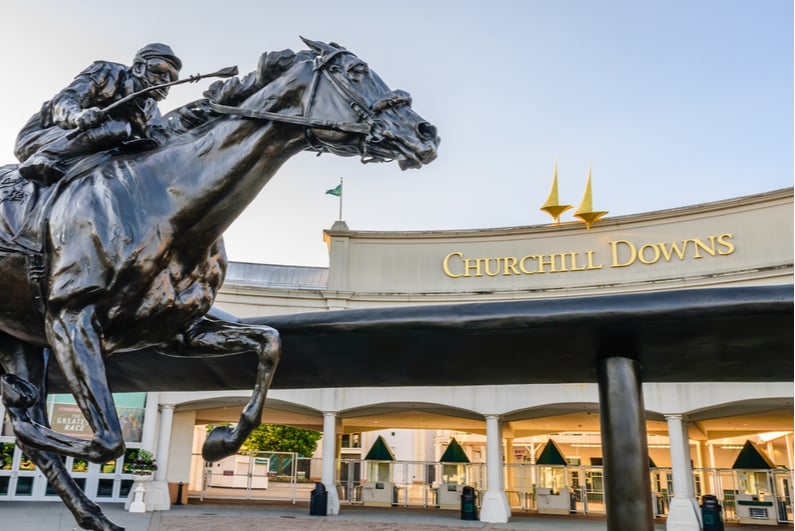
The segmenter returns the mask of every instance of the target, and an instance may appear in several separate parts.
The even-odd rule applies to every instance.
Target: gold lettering
[[[577,267],[577,258],[579,254],[578,252],[571,252],[566,254],[571,258],[571,266],[570,270],[573,271],[583,271],[587,269],[584,267]],[[564,261],[565,259],[565,254],[564,256]]]
[[[455,256],[459,258],[459,259],[463,258],[463,254],[460,252],[451,252],[444,258],[443,263],[443,269],[446,275],[451,278],[459,278],[463,276],[463,273],[459,274],[453,274],[449,267],[449,262],[451,258]]]
[[[712,237],[710,239],[712,243],[712,248],[710,248],[699,239],[693,239],[687,240],[683,243],[692,242],[694,245],[694,259],[701,259],[702,257],[699,253],[699,247],[712,256],[716,256],[715,243]]]
[[[647,265],[655,264],[660,258],[661,253],[657,245],[653,244],[644,244],[640,249],[638,253],[638,260]],[[644,253],[646,249],[653,249],[653,259],[649,260],[646,259]]]
[[[610,244],[612,253],[612,268],[621,267],[626,267],[632,265],[635,261],[637,257],[637,252],[635,246],[631,242],[624,240],[616,240],[608,242]],[[623,244],[629,247],[630,257],[626,262],[620,263],[618,249],[619,244]]]
[[[464,277],[471,277],[470,270],[475,269],[475,277],[482,277],[483,275],[481,272],[480,264],[483,259],[463,259],[465,271]],[[474,262],[474,265],[470,264],[470,262]]]
[[[659,246],[666,261],[669,262],[674,253],[678,256],[679,260],[685,259],[686,245],[683,245],[681,249],[675,242],[671,242],[669,250],[665,243],[660,243]]]
[[[514,257],[503,257],[504,263],[504,271],[503,276],[510,276],[511,274],[518,275],[520,274],[516,267],[517,263],[517,259]]]
[[[595,270],[602,269],[603,265],[594,266],[593,261],[593,255],[595,251],[591,250],[587,251],[586,251],[588,266],[585,268],[588,270]]]
[[[560,269],[557,271],[551,271],[554,272],[568,272],[569,270],[566,265],[566,259],[567,253],[556,253],[558,254],[554,254],[550,255],[554,263],[555,257],[559,257],[560,261]]]
[[[728,255],[734,253],[735,247],[733,243],[726,241],[728,239],[732,239],[733,235],[729,233],[725,233],[718,236],[718,243],[723,246],[726,247],[726,251],[718,251],[720,255]]]
[[[443,259],[442,268],[445,274],[451,278],[490,277],[520,275],[597,270],[603,269],[603,264],[599,263],[595,250],[587,250],[524,256],[519,258],[513,256],[476,258],[465,258],[462,251],[452,251]],[[694,238],[668,242],[638,244],[622,239],[607,242],[611,249],[611,269],[631,266],[638,261],[646,265],[658,264],[662,258],[667,262],[677,259],[682,261],[687,259],[688,245],[693,244],[693,259],[700,259],[706,256],[724,256],[733,254],[737,249],[733,241],[734,235],[729,232],[700,238]]]
[[[490,258],[482,259],[484,263],[484,267],[486,275],[490,277],[496,277],[500,272],[500,264],[501,258],[496,258],[492,259]],[[492,260],[494,260],[496,267],[496,271],[492,273],[490,269],[489,265]]]
[[[536,259],[537,257],[533,255],[528,255],[524,257],[523,257],[520,262],[520,268],[522,272],[523,273],[529,275],[534,274],[538,271],[533,270],[533,271],[526,269],[525,264],[525,262],[529,259]]]
[[[538,260],[539,272],[544,273],[544,265],[549,265],[551,268],[549,272],[557,272],[557,269],[555,267],[555,259],[554,261],[555,254],[549,255],[549,259],[546,261],[544,257],[547,255],[542,255],[538,256]]]

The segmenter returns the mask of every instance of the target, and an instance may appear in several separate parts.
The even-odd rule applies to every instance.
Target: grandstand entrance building
[[[516,512],[605,514],[604,460],[599,385],[573,376],[571,381],[439,386],[374,384],[368,386],[279,388],[278,371],[262,422],[314,429],[324,434],[315,456],[275,454],[233,457],[218,463],[203,463],[199,453],[208,426],[236,421],[251,390],[180,391],[180,374],[174,374],[174,390],[115,395],[128,447],[126,455],[102,466],[67,457],[67,466],[93,500],[123,503],[128,498],[133,479],[127,465],[139,448],[154,451],[160,466],[153,482],[169,486],[172,503],[179,492],[186,498],[286,499],[307,502],[315,481],[330,483],[329,514],[343,513],[347,504],[426,507],[440,511],[458,506],[463,486],[475,487],[484,521],[506,521]],[[513,301],[576,301],[600,297],[753,287],[793,295],[793,189],[785,190],[655,212],[610,218],[590,226],[568,224],[473,230],[405,232],[354,231],[340,221],[323,233],[329,249],[329,268],[232,262],[216,306],[242,319],[305,313]],[[790,347],[789,359],[775,371],[781,353],[758,351],[746,360],[748,372],[766,376],[735,381],[721,377],[722,365],[713,358],[696,372],[716,375],[708,381],[646,381],[642,383],[651,501],[655,515],[699,526],[701,495],[716,495],[728,520],[766,524],[792,522],[793,471],[793,373]],[[57,496],[16,445],[7,422],[0,433],[0,500],[58,500]],[[389,367],[400,375],[457,374],[456,352],[440,350],[408,366],[403,358],[374,351],[361,363]],[[57,432],[91,435],[71,396],[49,395],[50,423]],[[517,367],[566,359],[566,353],[548,344],[527,345]],[[672,370],[680,364],[675,351],[669,353]],[[574,369],[560,362],[559,375]]]

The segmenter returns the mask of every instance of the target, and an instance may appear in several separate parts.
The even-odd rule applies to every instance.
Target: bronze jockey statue
[[[139,139],[151,139],[143,144],[156,145],[156,121],[161,116],[156,102],[165,98],[169,87],[152,90],[107,113],[103,109],[127,96],[146,88],[176,81],[183,64],[168,45],[153,42],[137,51],[131,67],[112,62],[97,61],[83,71],[64,89],[53,98],[43,104],[41,110],[30,118],[17,137],[14,153],[20,162],[19,172],[24,178],[48,185],[60,179],[64,174],[69,161],[82,156],[116,147],[127,141]],[[67,130],[77,130],[76,134]]]

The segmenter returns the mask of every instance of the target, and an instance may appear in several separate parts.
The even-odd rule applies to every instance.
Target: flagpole
[[[341,176],[340,181],[340,186],[339,207],[339,221],[342,221],[342,211],[343,195],[343,191],[344,189],[342,185],[343,183],[343,179]]]

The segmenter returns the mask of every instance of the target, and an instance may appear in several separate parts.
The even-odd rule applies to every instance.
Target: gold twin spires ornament
[[[586,228],[589,229],[592,223],[597,222],[602,217],[608,213],[607,211],[594,211],[592,205],[591,172],[591,167],[589,164],[589,170],[584,195],[579,207],[575,212],[574,216],[581,219],[586,224]]]
[[[562,205],[559,203],[558,192],[558,180],[557,161],[555,167],[553,181],[551,190],[547,199],[540,209],[541,210],[549,214],[554,219],[557,224],[560,224],[560,215],[574,206],[570,205]]]
[[[589,168],[585,191],[581,203],[573,215],[581,220],[585,223],[587,229],[601,218],[609,212],[605,211],[594,211],[592,203],[591,168],[589,164]],[[564,212],[572,208],[572,205],[563,205],[559,203],[558,192],[558,179],[557,164],[556,162],[552,186],[550,193],[546,201],[540,209],[552,216],[556,223],[560,225],[560,215]]]

